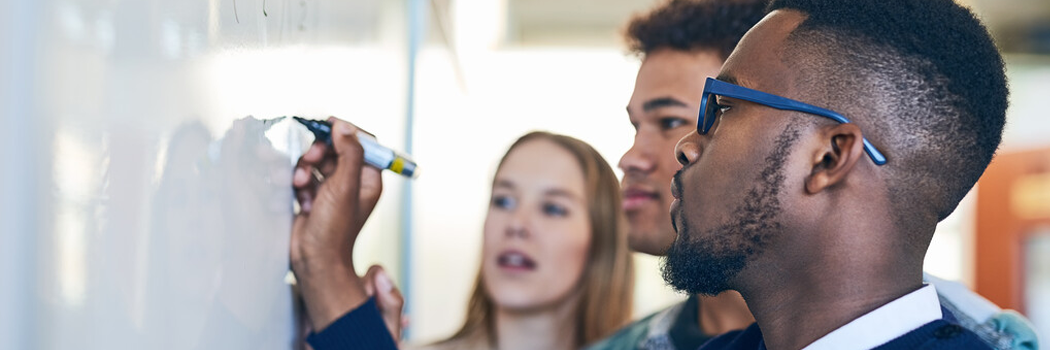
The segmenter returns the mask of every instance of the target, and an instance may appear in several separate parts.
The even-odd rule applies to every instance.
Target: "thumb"
[[[403,308],[404,302],[403,296],[393,282],[385,272],[381,270],[376,273],[375,280],[375,295],[377,300],[380,305],[380,310],[385,323],[396,341],[400,339],[401,323],[401,313]]]

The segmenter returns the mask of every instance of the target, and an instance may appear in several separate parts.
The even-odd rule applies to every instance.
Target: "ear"
[[[863,148],[863,136],[859,127],[851,123],[845,123],[822,129],[821,138],[823,146],[813,152],[811,173],[806,179],[806,190],[808,194],[816,194],[843,182],[859,160],[865,156]]]

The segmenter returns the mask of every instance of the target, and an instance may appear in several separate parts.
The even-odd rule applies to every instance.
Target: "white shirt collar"
[[[933,284],[927,284],[919,289],[903,296],[868,313],[831,332],[807,346],[802,350],[820,350],[871,349],[884,344],[924,325],[943,317],[937,292]]]

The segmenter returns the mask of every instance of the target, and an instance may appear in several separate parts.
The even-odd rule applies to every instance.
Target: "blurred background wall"
[[[292,213],[286,175],[309,136],[288,124],[263,122],[282,115],[339,116],[377,133],[384,144],[412,152],[424,172],[411,184],[387,175],[385,197],[359,240],[357,267],[379,262],[392,271],[408,297],[409,340],[423,342],[447,337],[459,326],[478,265],[482,224],[496,163],[514,139],[532,129],[569,134],[592,144],[614,166],[634,135],[624,109],[632,90],[639,58],[626,54],[619,34],[631,15],[657,4],[652,0],[381,0],[333,1],[276,0],[142,1],[3,0],[0,15],[0,106],[2,113],[0,189],[0,348],[285,348],[293,344],[295,306],[286,279],[287,228]],[[977,226],[982,197],[975,190],[939,228],[926,260],[926,270],[943,278],[959,280],[1005,306],[1018,309],[1033,318],[1046,340],[1050,335],[1050,273],[1046,269],[1050,215],[1042,210],[1038,180],[1018,194],[1035,193],[1026,205],[1032,224],[1004,234],[1013,217],[997,216],[982,232]],[[988,23],[1006,56],[1012,96],[1001,156],[1028,152],[1037,164],[1050,147],[1050,122],[1044,106],[1050,93],[1050,3],[1043,0],[964,0]],[[656,258],[637,255],[636,315],[643,315],[682,299],[663,285]],[[978,273],[982,264],[1009,269],[1000,282]],[[981,237],[1005,244],[1003,249],[982,253]],[[1034,179],[1050,170],[1033,166]]]

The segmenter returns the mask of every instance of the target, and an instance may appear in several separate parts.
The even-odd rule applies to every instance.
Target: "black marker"
[[[394,151],[379,144],[374,136],[359,130],[357,134],[359,140],[364,150],[364,159],[366,163],[380,169],[385,169],[410,178],[414,178],[418,177],[418,171],[417,164],[408,156]],[[331,135],[332,131],[331,124],[325,121],[307,119],[293,116],[293,119],[307,127],[314,135],[316,140],[331,145]]]

